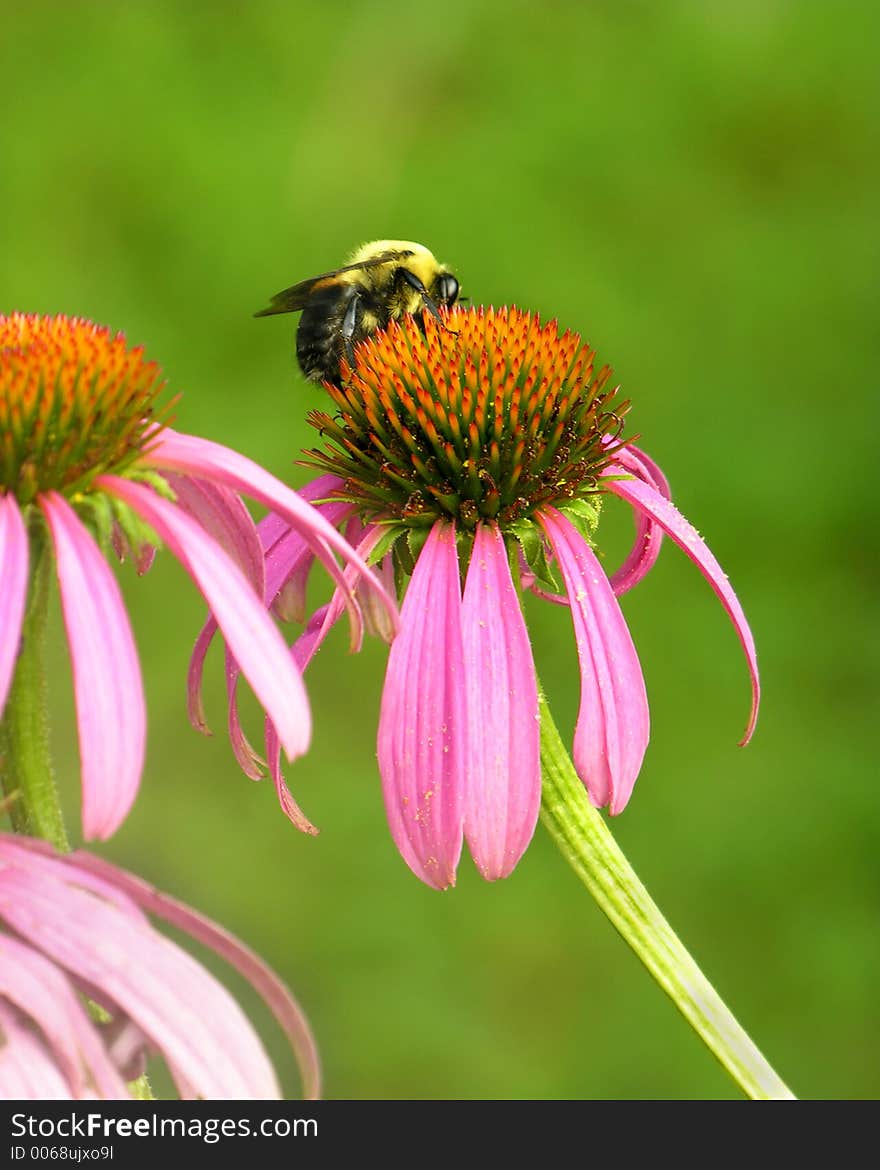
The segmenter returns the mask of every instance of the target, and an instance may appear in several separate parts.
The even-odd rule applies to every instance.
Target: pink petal
[[[155,547],[142,541],[134,550],[130,545],[128,537],[123,531],[118,522],[114,520],[110,533],[110,541],[118,559],[122,564],[128,557],[132,558],[137,574],[142,577],[152,567],[156,551]]]
[[[298,829],[311,835],[315,835],[319,832],[304,814],[287,787],[281,769],[279,744],[276,730],[268,716],[265,722],[265,750],[268,767],[283,811]],[[304,632],[291,647],[291,652],[300,670],[304,672],[342,611],[341,607],[327,603],[313,614]]]
[[[206,621],[197,638],[190,660],[187,678],[187,708],[189,720],[193,728],[205,735],[211,735],[206,719],[202,698],[202,679],[205,659],[211,643],[218,629],[216,619],[211,615]]]
[[[65,499],[54,491],[40,497],[40,504],[48,523],[54,544],[63,612],[71,653],[79,737],[83,796],[82,822],[85,838],[106,839],[118,828],[128,812],[137,793],[144,761],[146,712],[138,656],[118,585],[96,544]]]
[[[305,630],[291,649],[300,670],[304,672],[332,628],[344,611],[344,603],[340,591],[336,590],[330,602],[317,610],[311,617]],[[282,809],[296,827],[312,835],[318,832],[302,811],[288,789],[281,771],[279,743],[271,720],[267,718],[265,730],[265,749],[268,765]],[[376,634],[389,642],[393,635],[385,608],[371,601],[364,605],[364,614],[373,625]],[[383,533],[378,525],[363,531],[363,537],[357,548],[358,555],[367,558]],[[381,570],[389,591],[394,589],[393,570],[390,557],[385,557],[386,567]],[[247,775],[251,775],[240,758],[240,764]],[[345,572],[350,575],[352,571],[350,567]]]
[[[292,759],[306,752],[310,741],[311,721],[304,685],[284,642],[241,570],[228,556],[188,515],[144,485],[106,474],[95,481],[110,493],[124,500],[157,532],[191,575],[216,618],[233,654],[263,707],[272,717],[288,758]]]
[[[133,898],[143,909],[163,919],[203,943],[223,958],[250,982],[263,999],[288,1037],[298,1059],[305,1098],[314,1099],[320,1095],[320,1069],[316,1045],[303,1011],[286,986],[262,960],[239,940],[211,920],[144,882],[135,876],[91,855],[76,853],[72,857],[77,864],[106,879]]]
[[[297,529],[291,528],[265,552],[266,575],[265,600],[267,606],[275,606],[285,585],[290,581],[302,578],[304,586],[316,558],[313,543],[304,538]],[[328,552],[322,563],[341,589],[352,622],[354,643],[359,643],[362,637],[362,616],[354,598],[354,593],[351,582],[360,572],[359,568],[350,566],[345,576],[335,560]],[[316,505],[314,509],[334,524],[352,510],[349,504],[333,503],[325,505]]]
[[[164,1054],[181,1091],[207,1098],[249,1098],[278,1097],[275,1075],[258,1039],[234,999],[202,966],[147,924],[140,914],[133,915],[82,889],[59,882],[34,864],[27,873],[17,865],[0,869],[0,913],[7,923],[38,949],[131,1018]]]
[[[489,880],[505,877],[513,870],[532,837],[537,820],[541,796],[540,746],[536,676],[529,639],[511,574],[504,539],[496,525],[480,524],[477,529],[462,602],[462,630],[468,727],[467,741],[465,835],[479,871]]]
[[[581,676],[581,698],[575,734],[573,757],[576,770],[585,783],[592,803],[598,808],[608,804],[612,814],[620,813],[627,803],[643,760],[649,737],[649,713],[642,672],[628,628],[601,565],[585,540],[561,513],[549,506],[538,516],[551,544],[566,586],[575,633]]]
[[[329,550],[334,550],[348,563],[355,565],[370,585],[378,591],[396,623],[396,605],[394,599],[388,595],[368,567],[354,552],[351,547],[319,511],[253,461],[226,447],[197,437],[185,435],[166,427],[149,453],[149,462],[154,466],[203,477],[226,485],[236,491],[260,501],[268,508],[282,516],[306,538],[318,558],[329,572],[334,573],[335,563]]]
[[[222,546],[239,566],[259,596],[263,595],[265,583],[263,552],[258,534],[250,514],[238,495],[224,486],[168,472],[166,477],[176,496],[176,503]],[[206,654],[217,627],[210,616],[199,636],[190,662],[187,688],[189,718],[194,727],[204,733],[208,731],[201,696],[201,677]],[[234,750],[247,774],[253,775],[257,757],[238,726],[238,714],[234,699],[235,681],[231,682],[230,719]],[[261,774],[257,767],[256,778]]]
[[[285,518],[270,513],[257,525],[257,532],[264,555],[261,559],[265,574],[264,595],[266,603],[281,620],[302,620],[296,607],[305,604],[305,587],[316,555],[304,538]],[[189,719],[194,728],[204,734],[210,734],[202,704],[201,687],[205,658],[217,629],[216,621],[209,616],[197,639],[189,665],[187,688],[188,699],[187,704]],[[335,489],[342,482],[333,476],[323,476],[307,485],[300,494],[307,499],[318,498]],[[351,509],[348,504],[317,505],[332,523]],[[234,694],[235,682],[227,667],[227,684]],[[289,583],[291,587],[291,596],[283,596]],[[258,759],[251,748],[248,758]],[[237,711],[229,716],[237,720]],[[255,576],[248,574],[253,582]]]
[[[252,780],[260,780],[264,774],[264,762],[248,740],[241,725],[238,707],[238,681],[241,671],[237,662],[227,648],[225,655],[225,668],[227,692],[227,724],[233,753],[243,772]]]
[[[280,747],[275,729],[268,716],[265,722],[265,750],[268,767],[283,811],[299,830],[317,836],[318,830],[305,815],[287,787],[281,770]],[[314,612],[304,632],[290,648],[300,670],[304,672],[343,610],[340,606],[327,603]]]
[[[256,525],[261,547],[265,553],[275,542],[289,530],[290,526],[285,518],[269,511]]]
[[[340,586],[335,590],[330,602],[318,612],[323,614],[320,630],[311,640],[303,636],[297,641],[297,660],[303,670],[320,647],[328,632],[345,611],[350,591],[357,593],[360,598],[364,591],[364,583],[354,566],[349,565],[343,571]],[[396,632],[397,622],[391,622],[389,612],[374,600],[369,607],[365,607],[363,612],[369,613],[372,626],[386,642],[391,642]],[[384,535],[382,526],[376,525],[364,529],[356,528],[362,535],[356,549],[357,556],[366,560]],[[360,636],[351,646],[352,652],[359,652],[363,626],[355,625],[352,632]],[[394,589],[393,574],[386,571],[383,576],[390,589]],[[315,616],[308,624],[307,634],[314,634]]]
[[[640,582],[655,564],[660,551],[663,537],[663,530],[651,517],[636,509],[634,513],[636,522],[636,538],[632,549],[622,566],[609,578],[615,595],[620,596]],[[641,451],[633,447],[625,447],[616,452],[617,462],[629,472],[657,489],[666,499],[670,499],[670,489],[665,476],[657,464]]]
[[[671,491],[668,479],[658,464],[641,449],[631,445],[620,449],[616,454],[616,461],[621,465],[632,469],[634,474],[650,484],[667,499],[671,499]]]
[[[60,969],[36,951],[14,938],[0,935],[0,996],[12,1003],[41,1030],[59,1068],[64,1074],[72,1097],[89,1097],[96,1091],[102,1098],[123,1098],[128,1096],[123,1080],[108,1057],[95,1025],[89,1017],[82,1000]]]
[[[271,605],[282,620],[303,621],[305,617],[305,588],[315,555],[306,538],[283,517],[270,512],[258,525],[259,537],[264,551],[267,575],[265,594],[267,604]],[[333,475],[323,475],[307,484],[296,493],[303,499],[310,502],[322,499],[341,489],[342,480]],[[352,509],[348,503],[332,502],[313,505],[335,528]],[[289,584],[293,585],[288,598],[283,596]]]
[[[747,659],[751,679],[752,699],[750,715],[741,746],[749,742],[755,729],[760,699],[760,683],[754,642],[749,626],[739,602],[718,562],[694,528],[669,501],[650,485],[639,480],[628,479],[608,479],[606,488],[626,500],[634,507],[651,517],[683,550],[702,572],[733,622]],[[605,472],[609,475],[627,474],[622,466],[610,465]]]
[[[272,722],[268,717],[265,721],[265,749],[268,768],[275,787],[277,796],[283,812],[298,830],[312,836],[317,835],[319,831],[304,813],[292,795],[285,781],[281,770],[280,753],[280,745]]]
[[[305,621],[307,614],[307,590],[311,569],[314,563],[314,557],[310,555],[301,559],[277,592],[271,606],[273,612],[282,622],[301,624]]]
[[[378,755],[386,808],[392,835],[407,864],[420,879],[439,890],[454,884],[463,834],[466,718],[463,693],[464,681],[459,572],[454,526],[436,522],[417,561],[401,611],[401,630],[391,646],[382,700],[378,736]]]
[[[290,530],[278,538],[266,554],[266,569],[265,600],[276,612],[283,589],[299,578],[301,584],[303,609],[305,605],[305,586],[315,556],[295,530]],[[360,649],[363,635],[363,617],[354,595],[357,587],[358,570],[350,564],[341,572],[333,560],[333,574],[339,584],[334,593],[329,612],[322,620],[321,634],[314,641],[309,657],[317,650],[330,628],[348,608],[351,619],[351,648],[353,653]],[[237,701],[238,664],[227,647],[226,656],[226,675],[228,702],[228,728],[234,755],[245,774],[254,780],[262,778],[262,760],[248,741],[241,727]],[[282,805],[288,813],[295,809],[297,818],[301,815],[281,776],[279,763],[274,769],[270,761],[270,767]],[[190,666],[190,674],[197,670],[196,682],[197,714],[201,714],[200,685],[201,666],[204,658],[198,642]],[[380,535],[377,528],[373,537],[357,550],[358,556],[367,556]],[[391,624],[383,606],[377,602],[374,607],[382,612],[387,626]],[[348,505],[321,505],[328,510],[340,508],[350,510]],[[305,665],[297,659],[301,672]]]
[[[265,589],[265,566],[261,541],[275,528],[287,530],[287,523],[271,515],[265,517],[259,532],[255,527],[249,513],[240,498],[227,488],[204,481],[169,473],[167,477],[177,496],[177,502],[228,551],[260,595]],[[187,689],[189,719],[194,728],[205,734],[210,734],[201,698],[201,683],[205,658],[217,628],[216,621],[210,616],[197,639],[189,666]]]
[[[536,597],[554,604],[562,606],[568,606],[569,602],[567,596],[546,591],[536,584],[534,575],[529,574],[529,579],[525,578],[523,580],[524,587],[529,589]]]
[[[339,492],[343,485],[343,480],[338,476],[327,474],[313,479],[296,491],[300,498],[320,508],[328,506],[313,504],[317,500],[323,500]],[[275,542],[289,531],[290,523],[283,517],[270,512],[256,525],[263,550],[269,550]]]
[[[249,512],[239,496],[227,488],[207,481],[170,473],[165,477],[176,494],[176,503],[199,524],[201,528],[216,540],[238,565],[259,595],[263,594],[265,573],[263,551],[257,531]]]
[[[69,1100],[72,1096],[70,1085],[36,1033],[22,1022],[20,1015],[0,1001],[0,1034],[4,1038],[0,1050],[0,1100],[7,1101],[41,1100]]]
[[[0,495],[0,716],[3,711],[18,657],[27,594],[28,572],[28,537],[24,522],[15,499],[9,493]]]
[[[363,616],[366,632],[390,644],[396,633],[396,627],[376,592],[356,582],[355,591]],[[382,525],[369,525],[365,527],[356,519],[352,519],[345,530],[347,539],[355,546],[359,554],[367,561],[385,533]],[[373,566],[375,572],[389,594],[394,596],[396,592],[395,572],[392,555],[386,555],[379,564]]]

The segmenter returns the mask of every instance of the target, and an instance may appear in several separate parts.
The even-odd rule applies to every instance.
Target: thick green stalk
[[[69,848],[56,786],[49,747],[48,691],[46,665],[46,636],[52,556],[44,533],[36,528],[31,535],[31,576],[20,650],[11,687],[0,722],[0,780],[6,799],[13,828],[16,832],[44,839],[64,852]]]
[[[541,751],[543,778],[541,819],[567,860],[608,918],[743,1092],[752,1099],[793,1099],[793,1095],[736,1020],[663,917],[615,841],[599,812],[591,806],[560,737],[543,696],[541,700]]]

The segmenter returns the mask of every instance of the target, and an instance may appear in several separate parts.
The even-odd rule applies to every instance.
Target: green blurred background
[[[877,761],[877,332],[878,6],[868,3],[517,4],[453,0],[443,4],[4,4],[0,141],[0,309],[78,313],[123,330],[162,364],[180,401],[179,428],[231,444],[298,486],[308,477],[292,460],[311,437],[302,417],[319,399],[292,367],[294,318],[251,319],[276,289],[335,265],[362,240],[386,236],[422,240],[453,266],[474,302],[517,302],[584,332],[634,401],[631,423],[671,479],[676,499],[729,571],[757,635],[765,697],[754,744],[737,749],[748,708],[747,673],[730,623],[693,566],[669,544],[650,578],[623,602],[647,675],[654,734],[634,797],[613,830],[673,925],[779,1071],[803,1097],[874,1097],[880,1089],[880,802]],[[320,1039],[329,1096],[463,1098],[735,1097],[738,1093],[594,906],[541,829],[511,880],[490,886],[464,861],[457,890],[440,896],[409,875],[387,834],[373,752],[385,653],[376,643],[351,658],[341,629],[310,670],[315,745],[287,776],[321,836],[301,837],[280,813],[270,784],[254,785],[238,773],[223,732],[222,660],[211,656],[206,697],[217,737],[203,741],[186,724],[183,679],[203,606],[181,568],[166,554],[143,581],[121,572],[141,651],[149,704],[148,761],[139,803],[105,853],[218,918],[271,960],[301,997]],[[535,603],[528,613],[542,675],[566,736],[577,712],[577,670],[566,612]],[[73,815],[78,783],[69,673],[56,614],[53,691],[59,772]],[[295,1067],[264,1015],[255,1016],[293,1094]],[[622,550],[629,520],[608,505],[611,548]]]

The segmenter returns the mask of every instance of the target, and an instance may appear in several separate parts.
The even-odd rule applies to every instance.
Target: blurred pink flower
[[[215,443],[171,431],[156,412],[155,399],[161,387],[157,366],[108,330],[76,318],[15,314],[0,318],[0,717],[12,682],[27,599],[30,538],[46,526],[53,550],[72,662],[82,773],[84,834],[88,838],[107,838],[118,828],[135,798],[143,766],[146,716],[137,651],[118,586],[100,547],[112,545],[120,557],[131,553],[142,572],[150,563],[157,538],[169,546],[204,596],[242,670],[271,719],[289,761],[307,751],[311,732],[310,710],[300,672],[262,604],[264,581],[262,550],[252,520],[237,493],[247,494],[281,516],[337,581],[342,577],[334,552],[382,589],[348,544],[315,509],[248,458]],[[382,592],[382,602],[394,613],[394,602]]]
[[[320,1093],[320,1070],[314,1040],[302,1011],[280,979],[246,946],[213,922],[123,870],[84,852],[60,855],[44,842],[0,833],[0,1027],[5,1041],[0,1049],[0,1097],[7,1099],[128,1098],[127,1083],[145,1072],[147,1055],[161,1055],[182,1099],[275,1099],[281,1095],[275,1072],[256,1033],[235,1000],[203,966],[152,926],[146,914],[157,916],[217,953],[251,983],[284,1031],[297,1059],[305,1097],[314,1098]],[[86,1000],[98,1005],[107,1016],[99,1024]]]
[[[354,367],[342,387],[327,386],[339,413],[312,412],[311,421],[331,444],[308,454],[326,474],[302,490],[333,524],[342,525],[364,558],[380,558],[385,581],[410,577],[401,611],[401,629],[390,649],[378,731],[378,759],[390,830],[405,861],[419,878],[438,889],[453,885],[464,839],[482,875],[491,880],[509,875],[529,843],[537,821],[541,792],[538,697],[534,662],[520,602],[521,589],[570,608],[580,667],[581,698],[573,744],[573,761],[594,805],[618,813],[627,805],[650,738],[648,704],[639,660],[616,598],[639,582],[655,563],[665,532],[695,561],[731,617],[748,660],[753,704],[743,743],[751,737],[757,715],[759,686],[754,644],[745,616],[717,561],[697,533],[670,502],[667,480],[652,459],[620,438],[627,404],[615,403],[607,367],[593,378],[593,354],[577,337],[515,310],[455,310],[447,327],[403,321],[376,335],[356,351]],[[287,616],[301,617],[311,552],[280,518],[270,516],[259,526],[266,555],[266,602]],[[609,492],[627,501],[635,511],[636,539],[631,552],[610,580],[592,548],[602,497]],[[343,609],[339,596],[311,617],[293,652],[304,668]],[[267,732],[268,761],[290,816],[301,823],[280,777],[280,758],[270,721]]]

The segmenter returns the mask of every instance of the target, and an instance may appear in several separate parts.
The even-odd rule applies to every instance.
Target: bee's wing
[[[269,307],[255,313],[254,317],[260,317],[298,311],[305,308],[314,289],[323,282],[332,280],[336,277],[349,272],[373,268],[389,262],[413,255],[412,250],[390,250],[355,264],[351,264],[305,280],[272,296]]]
[[[298,311],[305,307],[314,288],[322,281],[332,278],[335,274],[331,272],[308,279],[286,289],[272,296],[269,307],[254,313],[255,318]]]

